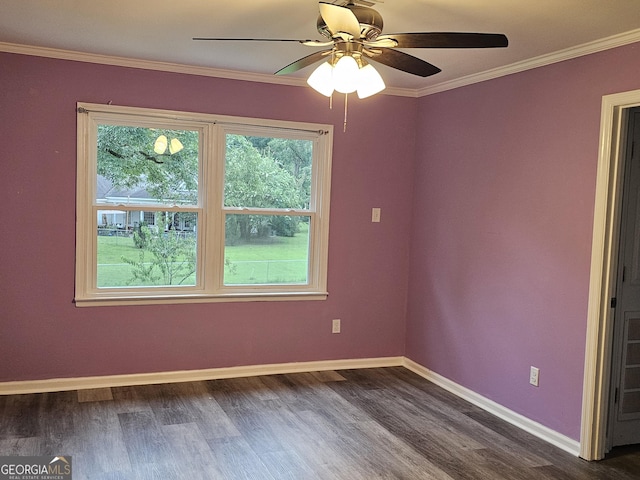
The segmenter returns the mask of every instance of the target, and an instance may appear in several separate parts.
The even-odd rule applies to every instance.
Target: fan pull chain
[[[331,111],[333,107],[333,96],[334,92],[333,89],[329,98],[329,107]],[[333,50],[331,54],[331,60],[330,64],[334,66],[335,64],[335,50]]]
[[[347,120],[348,100],[348,94],[345,94],[345,102],[344,117],[343,132],[346,132],[347,128]]]

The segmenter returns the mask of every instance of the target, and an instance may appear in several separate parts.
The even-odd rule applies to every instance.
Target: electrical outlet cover
[[[537,367],[531,366],[530,369],[530,378],[529,383],[534,386],[539,386],[539,370]]]

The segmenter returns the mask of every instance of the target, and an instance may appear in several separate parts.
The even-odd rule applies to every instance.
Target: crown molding
[[[271,83],[298,86],[303,84],[304,80],[270,75],[191,65],[157,61],[139,59],[127,57],[114,56],[30,45],[6,43],[0,41],[0,51],[19,54],[99,64],[169,72],[231,79],[264,83]]]
[[[12,53],[83,62],[185,74],[254,82],[302,87],[307,87],[305,79],[231,70],[200,66],[90,53],[46,47],[0,42],[0,52]],[[521,72],[626,45],[640,41],[640,29],[634,30],[522,61],[418,89],[389,87],[380,94],[417,98]]]
[[[82,62],[167,72],[221,78],[244,81],[302,87],[308,87],[305,79],[231,70],[220,69],[209,67],[148,60],[83,52],[30,45],[0,42],[0,52],[10,53],[58,59]],[[415,89],[389,87],[380,94],[400,96],[417,97],[417,93]]]
[[[610,49],[634,43],[640,42],[640,28],[631,31],[590,42],[574,47],[543,55],[505,66],[458,78],[453,80],[422,88],[417,90],[417,96],[421,97],[505,76],[572,59]]]

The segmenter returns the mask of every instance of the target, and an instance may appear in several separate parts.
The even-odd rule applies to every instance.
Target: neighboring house
[[[145,190],[144,186],[138,185],[130,189],[117,189],[109,179],[101,175],[97,175],[96,200],[97,204],[105,204],[108,208],[98,210],[97,217],[98,230],[125,229],[129,231],[144,221],[149,226],[160,225],[160,215],[168,213],[173,217],[169,225],[169,229],[182,230],[193,230],[194,226],[189,218],[184,218],[175,213],[164,212],[153,209],[147,210],[132,210],[118,209],[118,205],[126,205],[134,202],[138,205],[158,205],[158,201]]]
[[[132,198],[138,203],[155,203],[147,191],[143,188],[138,187],[125,190],[117,189],[110,180],[103,176],[97,175],[96,200],[98,204],[104,203],[110,206],[115,206],[130,203]],[[97,222],[98,228],[115,227],[123,229],[125,228],[129,229],[134,227],[144,221],[151,225],[155,225],[155,212],[133,211],[120,210],[116,208],[111,208],[97,211]]]

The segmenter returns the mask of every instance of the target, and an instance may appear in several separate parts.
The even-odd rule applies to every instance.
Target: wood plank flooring
[[[334,479],[357,480],[387,479],[480,480],[493,479],[526,480],[628,480],[640,478],[640,448],[620,449],[604,461],[590,463],[566,453],[456,397],[402,367],[267,376],[172,384],[139,386],[0,397],[0,455],[72,455],[74,480],[87,479],[223,479],[293,480]]]

